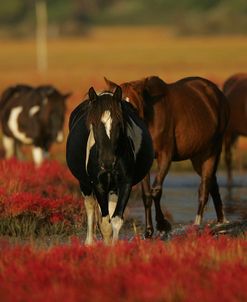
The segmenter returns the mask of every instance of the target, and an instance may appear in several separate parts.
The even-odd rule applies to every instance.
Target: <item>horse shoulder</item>
[[[69,119],[69,130],[71,130],[74,126],[78,120],[79,119],[85,114],[88,108],[89,101],[84,101],[78,105],[71,113]]]

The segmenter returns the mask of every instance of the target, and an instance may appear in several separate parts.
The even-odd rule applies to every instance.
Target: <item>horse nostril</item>
[[[101,163],[100,165],[100,169],[104,172],[108,171],[112,171],[115,167],[116,163],[115,159],[113,162],[110,162],[106,164],[104,163],[105,164]]]

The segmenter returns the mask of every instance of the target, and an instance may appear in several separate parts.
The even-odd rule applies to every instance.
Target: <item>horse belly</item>
[[[212,148],[214,135],[215,135],[216,131],[206,124],[202,127],[198,127],[194,129],[187,128],[186,131],[178,132],[180,133],[176,135],[175,149],[173,159],[175,161],[177,161],[189,159],[195,156],[200,153],[205,152],[211,148]]]

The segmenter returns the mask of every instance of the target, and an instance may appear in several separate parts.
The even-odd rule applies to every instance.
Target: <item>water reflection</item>
[[[164,190],[161,203],[162,207],[166,211],[171,222],[177,224],[187,224],[193,222],[197,211],[198,195],[198,189],[200,178],[194,173],[169,173],[164,183]],[[247,219],[247,178],[245,174],[234,174],[234,182],[231,191],[229,192],[226,185],[226,177],[224,173],[221,173],[217,175],[220,188],[220,192],[224,203],[224,207],[227,219],[231,221],[235,221]],[[140,194],[136,191],[134,191],[131,198],[127,212],[129,218],[135,219],[144,223],[144,211]],[[204,216],[204,221],[213,221],[216,219],[216,215],[211,197],[207,205]],[[153,218],[154,216],[154,208],[153,210]]]

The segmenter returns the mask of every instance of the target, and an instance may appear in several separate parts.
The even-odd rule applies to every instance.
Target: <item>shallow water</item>
[[[200,179],[194,172],[185,173],[169,173],[164,183],[161,205],[167,214],[168,220],[173,224],[179,224],[186,225],[193,222],[196,214],[198,201],[198,190]],[[230,196],[226,186],[226,177],[225,173],[219,173],[217,177],[220,189],[221,196],[224,204],[225,213],[228,220],[233,221],[241,221],[247,218],[247,174],[234,173],[234,181]],[[127,218],[139,222],[144,228],[144,210],[139,190],[134,191],[128,204],[126,219]],[[216,219],[216,215],[213,204],[212,199],[210,198],[206,207],[204,215],[204,222],[211,222]],[[154,217],[154,206],[153,208],[153,219]]]

